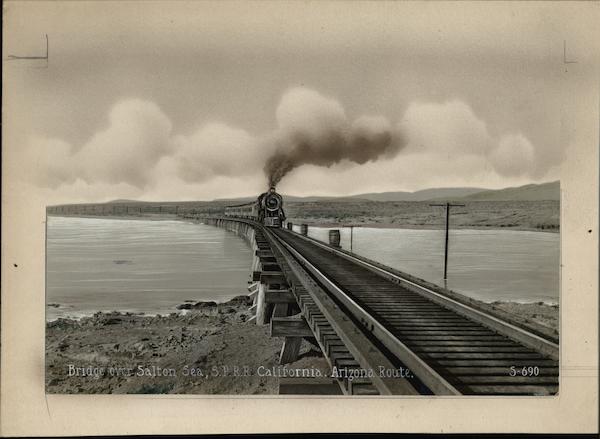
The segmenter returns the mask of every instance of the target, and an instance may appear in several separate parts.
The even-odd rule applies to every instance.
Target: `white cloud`
[[[276,111],[276,119],[280,130],[287,134],[301,133],[310,140],[315,141],[327,136],[331,131],[338,132],[345,130],[347,122],[345,112],[340,103],[333,99],[324,96],[315,91],[299,87],[288,90],[282,97]]]
[[[208,123],[189,136],[179,136],[175,137],[176,152],[174,158],[177,165],[177,170],[182,179],[189,182],[202,181],[214,175],[223,175],[227,176],[246,175],[260,169],[264,161],[264,156],[258,147],[257,140],[244,130],[233,128],[221,123]]]
[[[498,139],[492,136],[488,131],[486,123],[477,116],[469,105],[461,101],[454,100],[446,103],[414,103],[409,106],[400,124],[400,128],[407,133],[409,140],[407,151],[415,153],[434,153],[434,160],[457,162],[455,159],[464,160],[470,155],[478,156],[486,159],[485,166],[491,166],[500,176],[515,177],[530,175],[535,171],[535,148],[526,137],[520,133],[513,133],[507,134]]]
[[[332,131],[358,141],[348,145],[357,150],[349,156],[327,161],[306,161],[287,175],[277,187],[283,192],[301,194],[344,194],[368,191],[399,190],[416,190],[428,187],[459,186],[498,187],[530,182],[535,163],[535,148],[522,133],[506,133],[497,138],[489,134],[485,121],[477,116],[468,104],[457,100],[439,103],[415,102],[408,107],[402,120],[393,130],[388,120],[381,116],[362,116],[350,123],[340,103],[308,89],[292,89],[284,94],[276,111],[277,128],[259,137],[221,122],[205,123],[189,135],[173,134],[171,119],[154,103],[135,99],[120,101],[110,110],[107,127],[95,134],[77,150],[63,140],[34,137],[28,146],[31,171],[25,179],[50,188],[47,192],[49,199],[59,199],[63,202],[102,201],[118,198],[188,200],[247,195],[263,190],[266,184],[263,166],[274,150],[283,146],[276,140],[296,135],[319,142]],[[387,145],[391,132],[398,141],[409,143],[396,157],[381,150],[382,159],[373,162],[368,156],[362,157],[364,143]]]
[[[33,138],[29,145],[30,157],[27,161],[38,165],[35,182],[42,186],[46,185],[54,188],[67,185],[77,186],[78,190],[89,189],[93,184],[116,185],[123,184],[141,189],[152,189],[174,179],[188,183],[201,182],[216,176],[236,176],[262,172],[261,168],[268,153],[258,141],[244,130],[233,128],[221,123],[206,123],[189,136],[172,134],[172,122],[155,103],[135,99],[119,101],[110,111],[108,126],[95,134],[77,151],[65,141],[54,139]],[[73,184],[77,179],[82,181],[77,185]],[[81,186],[83,181],[89,186]]]
[[[501,138],[497,147],[490,153],[490,160],[495,168],[500,174],[510,176],[516,176],[531,173],[534,167],[534,162],[535,154],[533,145],[521,134],[511,134]]]
[[[139,188],[145,187],[153,178],[152,170],[160,158],[173,151],[170,137],[172,124],[168,117],[154,103],[135,99],[119,101],[110,111],[108,119],[108,126],[95,134],[77,150],[67,142],[57,139],[31,138],[28,145],[28,160],[34,167],[32,181],[41,186],[56,187],[75,184],[76,180],[92,185],[98,183],[109,185],[125,184]]]
[[[81,166],[81,176],[86,182],[125,183],[144,188],[152,178],[151,171],[161,157],[172,152],[171,137],[172,123],[155,103],[133,99],[118,102],[109,113],[109,126],[104,130],[95,134],[72,158]]]
[[[468,104],[458,100],[441,103],[429,103],[417,102],[409,105],[400,123],[400,127],[407,135],[409,139],[409,149],[416,151],[433,150],[440,154],[484,154],[492,148],[493,141],[488,132],[485,122],[478,118]]]

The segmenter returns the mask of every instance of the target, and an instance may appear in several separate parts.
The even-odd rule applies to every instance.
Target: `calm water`
[[[47,307],[47,320],[63,316],[78,316],[113,310],[165,314],[175,311],[175,306],[187,300],[207,300],[224,301],[239,294],[246,294],[253,252],[241,238],[220,228],[180,221],[157,221],[48,217],[47,264],[47,304],[60,304],[59,308]],[[507,300],[526,302],[542,301],[556,303],[559,295],[559,234],[534,232],[451,230],[448,287],[484,301]],[[443,232],[435,230],[354,228],[353,249],[357,253],[443,286]],[[310,227],[308,235],[326,241],[329,229]],[[349,249],[350,229],[341,229],[341,246]]]
[[[155,221],[53,217],[48,217],[47,232],[47,304],[60,304],[60,308],[46,307],[48,321],[63,316],[78,316],[90,314],[100,310],[108,311],[115,310],[164,314],[176,311],[175,306],[187,300],[208,300],[223,301],[235,296],[247,293],[247,282],[249,278],[252,256],[249,246],[239,237],[232,233],[215,227],[178,221]]]
[[[525,302],[538,302],[558,303],[559,291],[560,234],[520,231],[467,230],[462,229],[449,232],[448,288],[486,302],[498,300]],[[444,285],[443,276],[444,244],[445,231],[439,230],[353,228],[353,252],[439,285]],[[328,228],[309,227],[309,236],[328,242]],[[350,250],[350,229],[340,228],[341,247]]]

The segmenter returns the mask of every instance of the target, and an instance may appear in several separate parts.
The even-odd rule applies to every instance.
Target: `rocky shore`
[[[130,313],[99,313],[78,320],[60,319],[47,323],[46,340],[46,387],[48,393],[116,393],[231,394],[277,394],[279,379],[268,371],[279,366],[278,359],[283,339],[269,337],[268,326],[258,326],[248,320],[252,317],[249,311],[250,299],[240,295],[226,303],[204,302],[182,304],[181,308],[189,310],[164,316],[143,316]],[[304,359],[320,353],[311,345],[307,343],[301,348]]]
[[[521,303],[501,301],[496,301],[491,303],[491,306],[504,312],[510,315],[517,316],[523,319],[530,324],[539,325],[551,329],[557,336],[559,332],[559,304],[547,304],[542,302],[528,303]]]

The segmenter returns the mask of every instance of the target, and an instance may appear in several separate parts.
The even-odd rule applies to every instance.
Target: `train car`
[[[249,203],[225,207],[225,215],[235,217],[254,220],[257,220],[258,217],[257,204],[256,202]]]
[[[285,220],[285,214],[283,208],[283,199],[281,195],[276,192],[275,188],[271,187],[269,191],[259,195],[256,201],[239,205],[229,206],[225,207],[225,215],[228,216],[253,220],[259,222],[267,227],[282,227]]]

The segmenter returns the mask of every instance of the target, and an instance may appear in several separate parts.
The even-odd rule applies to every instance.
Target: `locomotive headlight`
[[[265,202],[265,206],[267,210],[271,211],[275,211],[279,209],[281,203],[279,197],[278,197],[274,195],[270,195],[266,197]]]

